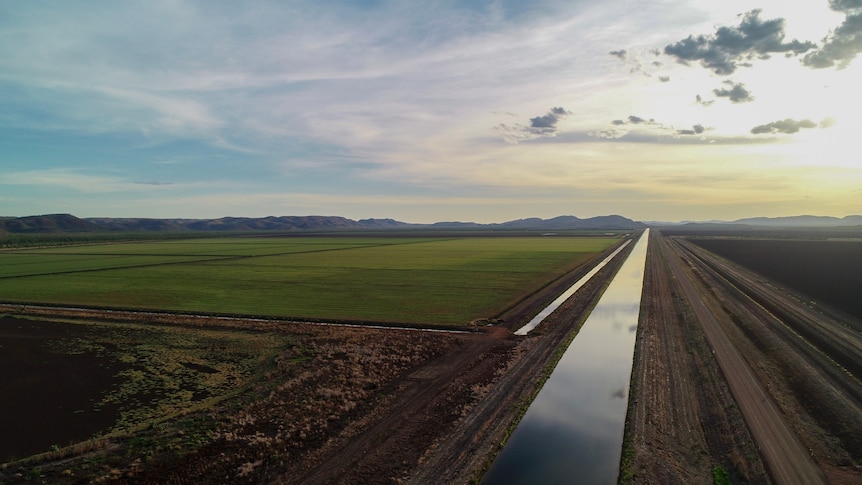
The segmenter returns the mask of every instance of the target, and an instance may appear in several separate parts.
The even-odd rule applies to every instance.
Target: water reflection
[[[642,291],[648,230],[642,236],[588,318],[580,332],[567,350],[482,482],[487,485],[505,484],[564,483],[604,484],[617,482],[634,345]]]
[[[602,269],[606,265],[621,251],[630,243],[627,241],[618,248],[592,269],[539,313],[525,325],[513,333],[516,335],[526,335],[536,327],[548,316],[567,300],[579,289]]]

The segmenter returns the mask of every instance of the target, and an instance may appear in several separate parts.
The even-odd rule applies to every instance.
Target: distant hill
[[[826,216],[801,215],[799,216],[779,217],[771,218],[764,217],[740,219],[732,222],[738,224],[764,226],[787,227],[825,227],[848,226],[862,225],[862,215],[852,215],[841,218]]]
[[[86,220],[96,224],[103,230],[118,231],[279,231],[326,230],[341,230],[409,227],[412,225],[389,219],[365,219],[357,221],[337,216],[271,216],[259,218],[235,217],[226,217],[215,219],[159,219],[137,218],[90,218]]]
[[[73,232],[92,232],[102,230],[97,224],[68,214],[53,214],[49,215],[31,216],[16,218],[0,218],[0,230],[11,233],[50,233]]]
[[[124,232],[245,231],[277,231],[286,232],[309,231],[384,229],[391,230],[407,229],[444,230],[534,230],[547,231],[570,230],[628,230],[646,227],[645,223],[635,221],[619,215],[600,216],[582,219],[571,215],[560,216],[548,219],[529,218],[489,224],[456,221],[427,224],[406,223],[391,219],[368,219],[354,220],[337,216],[272,216],[259,218],[239,217],[228,217],[208,219],[106,218],[79,218],[69,214],[50,214],[24,217],[0,217],[0,234],[11,233],[34,234],[100,232]],[[825,216],[802,215],[789,217],[767,217],[747,218],[729,222],[719,221],[674,223],[650,222],[649,225],[702,230],[721,230],[755,228],[797,228],[862,227],[862,215],[852,215],[841,218]]]
[[[645,224],[617,215],[610,215],[608,216],[601,216],[584,219],[580,219],[574,216],[561,216],[545,220],[534,218],[517,220],[503,223],[497,226],[505,228],[530,229],[543,229],[548,230],[571,229],[632,229],[645,227]]]
[[[711,220],[707,221],[691,221],[673,222],[653,221],[647,222],[648,225],[655,226],[684,227],[694,229],[711,229],[722,230],[736,228],[740,229],[763,228],[796,228],[800,229],[805,228],[815,229],[820,228],[832,228],[862,226],[862,215],[849,215],[842,218],[827,216],[799,215],[801,216],[775,217],[760,217],[739,219],[734,221]]]
[[[618,215],[604,216],[582,219],[572,216],[562,216],[550,219],[529,218],[494,224],[483,224],[468,222],[441,222],[433,224],[412,224],[389,219],[363,219],[358,221],[336,216],[273,216],[260,218],[226,217],[215,219],[164,219],[142,218],[91,218],[81,219],[68,214],[0,218],[0,232],[19,233],[107,232],[168,231],[178,232],[187,231],[309,231],[371,229],[473,229],[563,230],[570,229],[628,230],[645,227],[644,224]]]

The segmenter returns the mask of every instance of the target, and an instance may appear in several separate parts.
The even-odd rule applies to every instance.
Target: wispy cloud
[[[24,171],[11,171],[0,174],[0,184],[15,186],[47,186],[57,188],[70,189],[78,192],[93,193],[115,192],[129,190],[134,184],[118,178],[103,176],[84,174],[68,169],[59,168],[55,169]]]
[[[544,115],[534,117],[529,120],[529,125],[523,125],[519,124],[513,125],[502,124],[497,125],[496,130],[508,143],[517,143],[522,141],[545,137],[551,137],[555,136],[558,130],[557,124],[572,113],[561,107],[553,107]]]
[[[789,134],[797,133],[800,129],[807,128],[814,128],[818,126],[815,122],[808,119],[796,120],[790,118],[756,126],[751,129],[751,134],[774,134],[778,133]]]
[[[570,190],[613,185],[607,193],[597,189],[590,196],[609,204],[626,196],[629,185],[605,182],[621,175],[649,180],[657,158],[715,161],[728,152],[709,149],[708,144],[729,146],[790,144],[788,137],[752,135],[750,120],[854,119],[847,102],[857,90],[838,75],[855,76],[851,60],[857,1],[832,0],[832,8],[787,3],[773,21],[756,10],[728,22],[729,6],[673,0],[665,2],[430,2],[316,2],[311,0],[242,4],[185,0],[128,4],[106,3],[90,10],[60,3],[47,10],[29,2],[11,3],[0,17],[0,134],[4,164],[0,183],[16,191],[20,206],[37,203],[35,194],[71,193],[63,201],[94,210],[118,207],[122,200],[147,200],[140,210],[155,206],[151,194],[168,195],[160,208],[189,215],[232,205],[234,212],[278,212],[370,207],[389,217],[384,207],[443,207],[483,205],[464,195],[485,191],[488,209],[500,201],[498,189],[542,194],[546,187],[561,187],[553,201],[571,201]],[[817,9],[846,20],[815,49],[810,42],[789,40],[794,25]],[[807,54],[805,63],[848,65],[845,71],[811,70],[781,55]],[[293,205],[288,195],[317,192],[331,200]],[[807,76],[803,85],[793,76],[769,75],[771,68],[791,65]],[[735,72],[734,81],[719,85],[714,76]],[[190,189],[201,204],[182,204]],[[832,103],[822,103],[814,95],[831,95]],[[422,204],[401,203],[408,194]],[[673,60],[707,68],[692,70]]]
[[[696,96],[696,104],[703,106],[709,106],[713,104],[715,100],[707,100],[703,99],[701,95],[699,94],[697,95]]]
[[[625,61],[627,57],[627,52],[624,48],[619,50],[614,50],[609,52],[609,54],[621,60]]]

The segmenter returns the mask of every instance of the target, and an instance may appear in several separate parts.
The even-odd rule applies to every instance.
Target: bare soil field
[[[565,348],[565,342],[574,336],[601,292],[626,256],[626,250],[529,337],[517,337],[510,333],[557,296],[560,290],[588,271],[589,264],[579,268],[501,315],[495,325],[459,333],[305,324],[273,320],[214,319],[203,316],[29,307],[7,306],[0,311],[56,318],[146,322],[150,324],[188,328],[257,331],[288,336],[291,343],[280,350],[239,393],[212,406],[185,411],[132,432],[113,434],[84,446],[69,446],[0,466],[0,480],[4,483],[367,483],[464,483],[479,478]],[[595,256],[593,263],[601,260],[610,250]]]
[[[629,435],[630,444],[629,479],[634,483],[711,483],[710,470],[723,469],[733,480],[760,483],[810,483],[823,480],[833,483],[859,483],[862,478],[862,403],[859,377],[842,363],[862,362],[862,334],[853,318],[822,305],[810,306],[810,298],[716,256],[682,239],[665,240],[656,230],[655,244],[651,247],[633,379]],[[765,425],[774,418],[779,425]]]
[[[77,338],[84,327],[46,321],[0,317],[0,374],[3,378],[3,392],[0,396],[0,416],[6,417],[0,421],[0,436],[16,438],[0,440],[0,463],[48,450],[51,445],[86,440],[93,434],[112,426],[119,414],[115,406],[100,409],[100,412],[82,412],[92,410],[94,401],[100,400],[102,392],[110,387],[116,374],[126,366],[120,362],[106,359],[90,351],[73,354],[46,351],[45,343]]]
[[[862,284],[862,241],[834,240],[745,239],[711,238],[691,238],[690,241],[705,249],[822,302],[862,319],[862,300],[858,291]]]
[[[621,481],[625,483],[712,483],[713,469],[719,466],[727,471],[734,482],[765,483],[769,481],[755,443],[735,403],[699,323],[672,275],[668,260],[669,254],[660,234],[654,229],[648,250],[642,305],[636,345],[626,442],[630,448],[625,451]]]

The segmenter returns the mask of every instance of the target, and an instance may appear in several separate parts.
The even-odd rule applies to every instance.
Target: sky
[[[448,221],[499,222],[528,217],[620,215],[642,221],[729,220],[757,216],[862,214],[862,159],[859,155],[862,67],[862,0],[752,1],[641,0],[453,1],[321,0],[317,1],[152,1],[0,2],[0,216],[70,213],[82,217],[216,218],[226,216],[336,215],[353,219],[388,218],[417,223]]]

